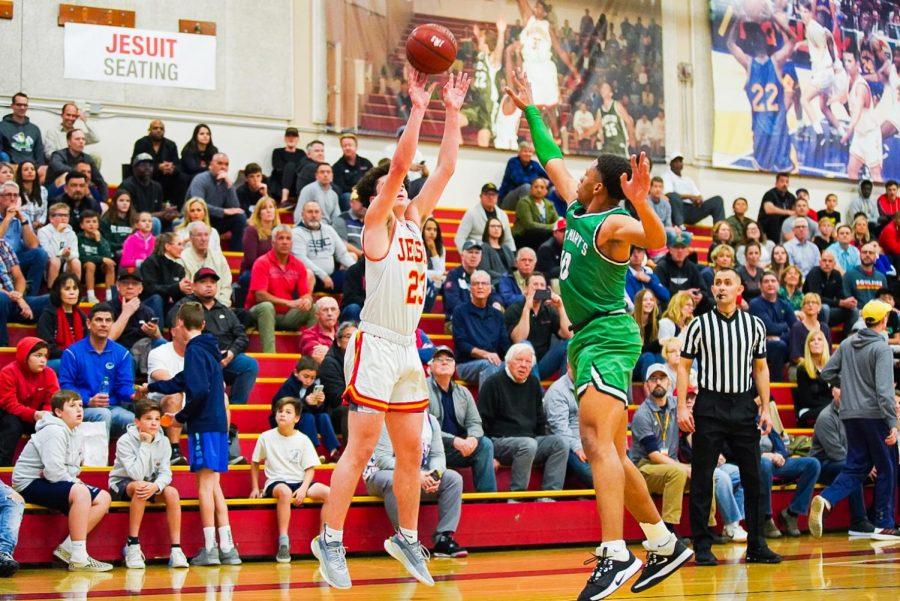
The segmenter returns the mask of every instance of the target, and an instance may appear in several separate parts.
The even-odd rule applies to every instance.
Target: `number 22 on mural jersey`
[[[777,87],[774,83],[767,83],[764,88],[760,83],[755,83],[750,88],[753,95],[751,103],[753,112],[776,112],[780,110],[777,100],[779,91]]]
[[[426,273],[414,269],[409,272],[408,277],[408,281],[405,304],[419,305],[424,303],[427,278]]]

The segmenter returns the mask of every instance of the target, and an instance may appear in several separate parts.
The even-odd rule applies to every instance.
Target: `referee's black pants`
[[[748,551],[753,552],[766,547],[762,532],[760,469],[759,431],[756,420],[758,410],[751,393],[739,394],[724,394],[701,390],[693,410],[695,426],[692,444],[692,468],[690,492],[690,521],[695,550],[710,550],[712,543],[712,534],[708,525],[713,492],[713,477],[723,445],[727,440],[731,455],[730,459],[738,466],[745,493],[745,518],[748,534]]]

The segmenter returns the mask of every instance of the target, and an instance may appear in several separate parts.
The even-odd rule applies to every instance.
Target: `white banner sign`
[[[216,36],[155,31],[71,23],[65,25],[65,78],[133,84],[215,90],[216,53]]]

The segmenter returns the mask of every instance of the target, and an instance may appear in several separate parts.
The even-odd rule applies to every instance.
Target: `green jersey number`
[[[569,274],[569,269],[571,262],[571,255],[568,251],[564,251],[561,256],[560,269],[560,280],[566,280]]]

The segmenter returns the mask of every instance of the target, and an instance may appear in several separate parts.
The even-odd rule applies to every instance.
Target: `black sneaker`
[[[181,452],[179,447],[173,444],[170,462],[171,465],[185,465],[188,463],[187,460]]]
[[[876,530],[875,526],[868,521],[868,519],[863,519],[859,521],[852,523],[848,531],[848,535],[852,537],[872,537]]]
[[[716,557],[709,548],[695,551],[695,565],[703,567],[708,567],[717,566],[718,562]]]
[[[617,590],[639,570],[643,563],[628,550],[628,559],[624,561],[616,561],[598,547],[595,554],[583,564],[587,565],[596,562],[597,564],[585,587],[579,596],[577,601],[597,601],[605,598]]]
[[[8,553],[0,553],[0,577],[11,577],[17,572],[20,566],[18,562]]]
[[[637,593],[656,585],[675,572],[693,556],[693,551],[684,544],[680,539],[675,539],[672,554],[664,555],[657,551],[648,551],[646,563],[640,575],[631,588],[632,592]],[[647,543],[644,543],[646,549]]]
[[[753,551],[748,550],[745,557],[745,563],[777,564],[782,562],[782,557],[766,546],[761,549]]]
[[[434,537],[435,543],[431,552],[432,556],[443,558],[458,558],[467,557],[468,551],[460,546],[452,537],[452,533],[439,533]]]

